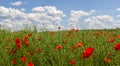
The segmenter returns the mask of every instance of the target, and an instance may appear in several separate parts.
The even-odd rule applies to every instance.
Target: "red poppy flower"
[[[17,43],[19,44],[16,44],[16,48],[20,48],[21,47],[21,43]]]
[[[119,34],[115,37],[118,38],[120,39],[120,34]]]
[[[106,63],[110,63],[111,61],[111,59],[105,58],[104,59],[105,64]]]
[[[30,54],[28,55],[33,55],[35,53],[32,51],[28,53]]]
[[[108,40],[108,42],[114,42],[114,38],[112,37],[111,36]]]
[[[39,47],[37,50],[40,54],[42,51]]]
[[[67,40],[63,40],[63,43],[66,44],[67,42]]]
[[[80,42],[76,44],[77,47],[81,47],[82,46],[82,42]]]
[[[66,32],[69,34],[73,33],[69,30]]]
[[[70,35],[71,34],[66,34],[66,38],[67,36],[69,39]]]
[[[28,38],[28,36],[25,35],[24,38],[26,41]]]
[[[16,38],[14,41],[16,44],[21,43],[20,38]]]
[[[120,43],[118,43],[114,45],[114,49],[118,51],[119,49],[120,51]]]
[[[71,31],[75,31],[74,27],[73,29],[72,27]]]
[[[75,46],[71,46],[71,49],[74,50],[77,48]]]
[[[27,40],[23,40],[23,43],[27,43],[29,41]]]
[[[82,59],[87,58],[91,56],[92,56],[92,54],[94,50],[94,48],[88,48],[86,49],[85,49],[84,53],[83,51]]]
[[[16,48],[20,48],[21,47],[21,43],[20,38],[17,38],[14,40],[16,44]]]
[[[32,36],[32,33],[31,33],[27,36]]]
[[[56,33],[54,32],[50,32],[50,35],[54,35]]]
[[[17,50],[12,50],[12,55],[14,55],[15,54]]]
[[[8,42],[10,42],[10,39],[5,40]]]
[[[59,45],[57,46],[56,47],[57,50],[62,49],[62,45]]]
[[[25,35],[23,39],[23,42],[26,43],[28,42],[28,36]]]
[[[58,29],[61,29],[61,27],[58,27]]]
[[[76,32],[78,32],[78,29],[76,29]]]
[[[75,65],[77,63],[73,60],[71,60],[70,63],[71,65]]]
[[[109,35],[113,35],[113,32],[109,32]]]
[[[27,58],[28,57],[23,56],[19,59],[21,59],[21,61],[26,62]]]
[[[95,36],[99,36],[100,34],[101,33],[97,32],[96,31]]]
[[[108,34],[105,33],[102,35],[106,36]]]
[[[32,62],[28,62],[28,66],[34,66],[34,64]]]
[[[12,59],[12,64],[16,64],[17,60],[15,58],[13,61]]]
[[[26,47],[30,46],[30,44],[26,43],[25,45]]]

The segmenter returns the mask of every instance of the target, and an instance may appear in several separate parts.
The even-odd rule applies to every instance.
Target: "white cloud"
[[[2,28],[15,30],[19,30],[24,28],[27,27],[25,26],[30,27],[34,25],[36,26],[38,30],[41,29],[53,30],[59,26],[63,28],[66,26],[62,26],[61,23],[62,22],[64,17],[66,17],[66,15],[62,12],[64,11],[59,10],[54,6],[50,6],[40,7],[42,6],[32,8],[31,12],[29,13],[25,13],[26,9],[22,8],[20,9],[8,8],[1,6],[0,7],[0,24],[2,27]],[[95,10],[86,11],[80,10],[79,11],[71,10],[70,18],[68,19],[69,25],[73,27],[74,28],[80,27],[76,25],[80,24],[81,26],[85,26],[85,28],[90,29],[98,29],[109,28],[107,29],[112,28],[120,28],[120,20],[114,20],[116,19],[112,16],[110,15],[106,15],[90,16],[96,12]],[[82,17],[87,16],[87,20],[86,18],[84,22],[83,23],[85,24],[82,24],[80,20],[83,20]],[[120,15],[116,16],[119,17],[120,17]]]
[[[25,12],[27,10],[24,8],[22,8],[19,10]]]
[[[89,14],[92,14],[96,12],[96,10],[90,10]]]
[[[120,8],[115,9],[118,11],[120,11]]]
[[[120,15],[115,16],[118,17],[120,17]]]
[[[96,16],[89,18],[85,19],[85,22],[89,25],[88,28],[91,27],[89,28],[98,29],[102,29],[106,28],[107,29],[112,28],[116,28],[115,24],[119,23],[116,21],[118,20],[114,20],[114,18],[112,16],[108,15],[98,15],[100,16]],[[113,26],[113,24],[114,24],[114,25]]]
[[[69,21],[69,25],[73,27],[74,28],[76,28],[78,23],[80,22],[78,21],[82,18],[80,17],[87,16],[88,16],[94,13],[96,11],[94,10],[89,11],[91,12],[81,11],[83,10],[77,11],[72,10],[71,12],[71,16],[68,21]]]
[[[0,6],[0,18],[2,18],[1,22],[0,23],[4,29],[5,28],[18,29],[26,27],[24,26],[28,26],[28,27],[32,25],[36,25],[38,29],[42,29],[40,28],[43,27],[49,29],[51,28],[52,29],[56,27],[56,24],[60,24],[60,21],[61,23],[63,17],[65,17],[65,14],[61,11],[57,9],[57,8],[53,6],[49,6],[41,7],[42,8],[40,9],[40,7],[37,7],[33,8],[31,13],[26,13],[23,11],[17,9],[2,7],[4,6]],[[40,10],[42,9],[43,9],[42,13]],[[38,9],[39,11],[35,10]]]
[[[15,2],[11,2],[10,4],[14,6],[19,6],[23,3],[21,1],[17,1]]]

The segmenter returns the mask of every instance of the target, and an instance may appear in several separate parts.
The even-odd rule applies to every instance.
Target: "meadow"
[[[59,31],[53,32],[47,31],[39,32],[35,31],[31,31],[23,30],[14,32],[10,32],[6,30],[0,30],[0,66],[120,66],[120,29],[98,30],[76,30],[72,29],[70,30]]]

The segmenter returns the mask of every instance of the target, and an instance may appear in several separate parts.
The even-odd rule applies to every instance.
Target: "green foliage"
[[[120,59],[119,61],[120,55],[120,51],[115,51],[114,49],[114,45],[119,42],[120,39],[115,37],[117,36],[116,35],[120,34],[120,29],[102,30],[80,30],[77,32],[73,30],[69,35],[68,31],[58,31],[51,33],[53,32],[47,31],[41,32],[37,32],[36,27],[35,30],[32,31],[28,30],[23,30],[14,32],[10,32],[6,30],[0,30],[0,66],[27,66],[28,61],[29,62],[33,62],[34,66],[70,66],[70,60],[74,59],[76,63],[75,66],[119,66],[120,64]],[[93,51],[92,57],[83,59],[82,58],[83,51],[88,47],[92,47],[95,48],[94,53]],[[17,51],[13,56],[12,54],[12,50],[16,48],[16,45],[14,41],[14,40],[19,37],[21,39],[22,45]],[[27,43],[31,45],[29,46],[25,46],[25,43],[22,42],[25,35],[28,36],[28,41]],[[20,60],[21,56],[25,56],[27,57],[27,61],[25,62],[23,62]],[[114,42],[108,42],[108,40],[111,36],[114,37]],[[108,58],[111,59],[111,62],[104,62],[104,58]],[[62,45],[62,49],[57,50],[55,46]],[[81,47],[77,47],[76,44],[80,42],[82,42],[82,46]],[[15,65],[13,63],[12,65],[12,60],[13,60],[16,59],[17,61]],[[35,53],[33,55],[29,55],[29,52],[32,51]],[[38,52],[37,50],[39,47],[42,51],[43,52]],[[71,46],[75,46],[75,49],[71,49]],[[66,40],[67,42],[65,43],[62,41]],[[29,36],[29,34],[32,34],[32,36]],[[108,55],[110,52],[111,56]],[[8,47],[10,48],[5,48]]]

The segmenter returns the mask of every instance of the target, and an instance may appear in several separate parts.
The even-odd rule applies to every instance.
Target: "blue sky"
[[[68,0],[1,0],[0,3],[1,6],[9,7],[16,8],[23,8],[27,9],[28,12],[30,12],[32,8],[36,7],[37,6],[55,6],[59,9],[63,11],[69,15],[70,10],[86,10],[86,11],[94,9],[100,11],[109,11],[107,12],[111,11],[115,10],[115,9],[120,7],[120,0],[111,0],[113,1],[107,0],[70,0],[72,1]],[[15,1],[20,1],[24,3],[22,5],[18,7],[19,6],[14,6],[10,5],[10,2],[17,2]]]
[[[29,17],[29,15],[32,17],[30,14],[35,14],[37,13],[33,13],[33,9],[37,7],[42,7],[43,9],[48,10],[44,8],[47,8],[46,6],[51,6],[49,7],[48,8],[48,9],[52,7],[53,7],[54,10],[54,6],[56,8],[56,12],[58,11],[62,11],[58,14],[66,15],[64,17],[62,16],[58,16],[54,14],[56,13],[51,13],[55,16],[61,19],[57,21],[60,21],[59,26],[64,26],[62,27],[67,28],[71,26],[76,28],[81,28],[79,29],[83,28],[79,26],[83,26],[85,28],[93,28],[93,29],[97,27],[98,28],[103,28],[101,27],[108,28],[119,28],[119,23],[120,19],[119,21],[120,15],[119,16],[120,12],[120,0],[2,0],[0,2],[0,6],[4,8],[2,8],[1,9],[0,15],[2,15],[6,14],[1,11],[5,8],[6,9],[10,10],[8,9],[12,8],[14,12],[14,8],[15,10],[19,10],[20,12],[25,14]],[[4,25],[5,21],[12,21],[12,20],[17,22],[18,19],[9,18],[9,17],[6,18],[2,16],[0,16],[1,23],[3,23],[0,25]],[[18,12],[16,16],[15,15],[12,15],[18,18],[18,16],[17,15],[19,15]],[[36,21],[34,20],[26,20],[29,21]],[[53,24],[52,22],[52,26],[56,27]],[[95,13],[89,13],[93,11]],[[6,24],[10,24],[12,25],[14,24],[8,23]],[[117,27],[114,26],[118,25],[117,26]],[[41,15],[40,12],[39,14]],[[9,15],[4,15],[7,16]],[[49,16],[52,17],[54,16]],[[48,20],[47,17],[46,19]],[[39,23],[34,23],[37,24]],[[96,27],[91,27],[94,26]],[[19,3],[17,2],[19,1]],[[38,9],[40,8],[36,8]],[[31,18],[27,18],[29,19]],[[50,21],[52,21],[51,19]],[[46,14],[46,11],[45,12]],[[16,14],[16,11],[15,13]],[[62,12],[64,13],[61,13]],[[71,15],[72,14],[74,15]],[[77,14],[79,15],[76,15]]]

